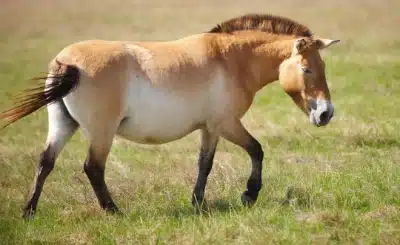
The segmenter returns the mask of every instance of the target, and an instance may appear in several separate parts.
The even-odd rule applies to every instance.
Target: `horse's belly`
[[[139,143],[150,144],[160,144],[176,140],[181,138],[193,131],[201,126],[201,123],[198,123],[187,118],[172,117],[172,115],[166,116],[162,113],[146,113],[146,115],[142,115],[135,117],[128,117],[123,120],[120,125],[117,132],[118,135],[129,140]]]
[[[168,142],[179,139],[202,126],[207,119],[206,105],[207,101],[199,92],[195,95],[184,93],[178,93],[160,89],[156,89],[145,86],[136,86],[130,88],[128,100],[128,110],[118,129],[117,134],[129,140],[140,143],[155,144],[159,144]]]

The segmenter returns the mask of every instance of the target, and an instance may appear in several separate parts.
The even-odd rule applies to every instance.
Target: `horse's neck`
[[[240,78],[246,83],[248,88],[254,92],[256,92],[271,82],[278,80],[279,74],[279,67],[282,62],[291,56],[294,39],[289,37],[282,37],[274,35],[263,34],[250,36],[247,32],[244,36],[232,37],[221,42],[221,51],[226,53],[228,63],[231,63],[230,67],[236,67],[236,68],[240,74]]]

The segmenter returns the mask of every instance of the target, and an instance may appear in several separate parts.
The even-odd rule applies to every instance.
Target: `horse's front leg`
[[[192,200],[192,204],[195,206],[199,205],[200,206],[202,205],[204,198],[204,194],[208,176],[211,170],[213,165],[213,161],[217,144],[218,144],[219,135],[215,133],[211,133],[208,129],[202,129],[201,134],[201,146],[199,155],[198,166],[198,175],[196,183],[193,191]]]
[[[244,127],[240,121],[241,120],[233,119],[235,120],[226,121],[221,129],[221,133],[222,137],[246,150],[249,155],[250,155],[252,164],[252,169],[251,174],[247,182],[247,189],[242,195],[242,201],[245,206],[249,206],[253,205],[256,201],[260,190],[262,186],[262,162],[264,154],[260,143],[254,138],[251,135]]]

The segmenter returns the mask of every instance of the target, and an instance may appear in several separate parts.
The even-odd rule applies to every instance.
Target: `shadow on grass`
[[[182,206],[176,206],[169,209],[167,215],[176,218],[181,218],[193,216],[211,216],[215,214],[233,213],[238,212],[244,209],[250,209],[258,208],[270,205],[286,207],[289,206],[296,206],[297,208],[304,209],[310,208],[312,204],[311,190],[307,187],[303,187],[289,186],[286,192],[284,197],[274,198],[266,202],[256,204],[256,206],[248,208],[244,207],[240,201],[235,199],[218,199],[209,201],[205,201],[201,206],[194,207],[189,203]]]
[[[217,213],[227,213],[239,210],[243,208],[243,206],[237,202],[232,200],[218,199],[216,200],[206,201],[200,206],[195,207],[190,204],[182,206],[172,208],[168,211],[168,215],[176,218],[180,218],[192,216],[208,216]]]

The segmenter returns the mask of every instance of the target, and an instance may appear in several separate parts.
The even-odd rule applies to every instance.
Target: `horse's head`
[[[292,98],[297,105],[309,116],[310,122],[317,126],[322,126],[328,124],[333,115],[334,109],[330,99],[330,94],[325,75],[325,65],[319,53],[319,50],[327,47],[339,41],[340,40],[314,39],[306,37],[297,39],[294,43],[291,57],[285,60],[280,66],[279,80],[284,89]]]

